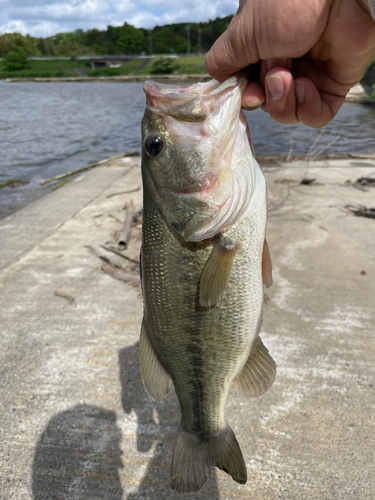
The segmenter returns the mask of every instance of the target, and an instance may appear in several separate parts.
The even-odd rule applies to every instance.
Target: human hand
[[[255,109],[260,106],[276,121],[286,124],[301,122],[312,127],[322,127],[332,120],[342,105],[349,90],[358,83],[364,70],[375,55],[375,22],[372,18],[366,0],[240,0],[239,9],[225,32],[215,43],[206,57],[207,72],[221,82],[247,66],[260,62],[260,72],[249,84],[243,96],[243,106],[247,109]],[[250,66],[250,73],[256,74],[256,66]]]

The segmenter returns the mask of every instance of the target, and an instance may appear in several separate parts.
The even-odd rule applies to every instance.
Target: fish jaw
[[[144,180],[151,186],[150,192],[168,224],[173,228],[187,241],[200,241],[213,236],[233,223],[243,214],[253,191],[254,161],[249,140],[246,120],[241,109],[241,97],[248,81],[243,75],[231,78],[222,84],[215,81],[184,87],[157,84],[153,82],[146,82],[145,87],[147,106],[142,124],[143,142],[153,134],[158,134],[163,142],[164,149],[158,158],[151,158],[143,148],[143,159],[142,163]]]

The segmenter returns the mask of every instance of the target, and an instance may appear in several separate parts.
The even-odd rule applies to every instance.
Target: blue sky
[[[0,33],[16,31],[38,37],[50,36],[59,32],[70,31],[80,28],[85,30],[93,28],[104,29],[109,25],[116,26],[122,25],[125,21],[137,27],[151,28],[157,25],[184,22],[204,22],[214,18],[234,14],[238,6],[237,0],[112,0],[0,0]]]

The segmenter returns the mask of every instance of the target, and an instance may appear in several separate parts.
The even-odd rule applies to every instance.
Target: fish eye
[[[145,148],[147,153],[151,156],[155,157],[159,155],[163,149],[164,145],[162,138],[157,134],[153,133],[151,133],[146,137],[145,142]]]

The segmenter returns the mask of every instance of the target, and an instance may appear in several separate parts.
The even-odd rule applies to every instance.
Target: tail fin
[[[199,490],[206,482],[208,478],[210,470],[210,466],[214,465],[232,476],[233,480],[241,484],[245,484],[247,480],[247,472],[242,453],[237,440],[231,428],[227,425],[225,429],[207,442],[203,442],[199,437],[183,431],[180,424],[176,439],[172,463],[172,488],[179,493],[185,493]]]
[[[197,436],[184,432],[181,425],[178,430],[173,454],[171,480],[172,480],[172,488],[179,493],[184,493],[194,491],[198,491],[206,482],[208,478],[210,467],[210,461],[206,443],[202,442]]]
[[[233,479],[240,484],[245,484],[247,480],[247,472],[242,453],[238,442],[231,428],[230,428],[228,424],[224,430],[209,440],[208,445],[207,445],[209,456],[213,465],[231,475]]]

